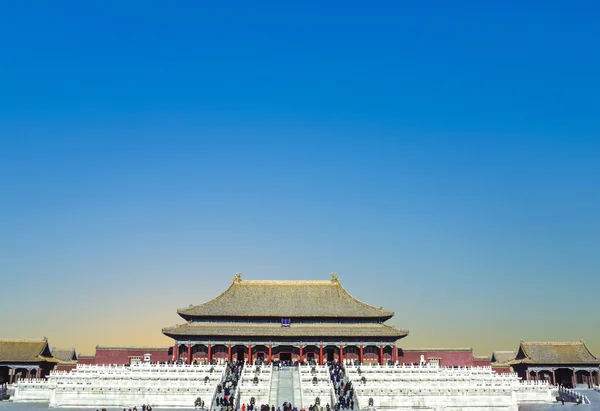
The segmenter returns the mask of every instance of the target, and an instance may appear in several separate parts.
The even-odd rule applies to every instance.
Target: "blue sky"
[[[154,2],[31,2],[5,2],[0,8],[0,174],[0,268],[5,306],[21,308],[0,312],[1,338],[34,338],[46,335],[59,346],[76,345],[89,352],[97,344],[168,344],[159,329],[179,321],[174,309],[211,298],[226,288],[237,270],[249,279],[324,279],[336,271],[349,292],[362,300],[397,312],[392,324],[412,330],[406,346],[473,346],[482,356],[492,349],[514,349],[520,339],[585,340],[600,355],[597,302],[600,235],[600,165],[599,6],[594,2],[384,2],[368,5],[353,2],[285,4],[280,2],[234,3],[181,2],[177,5]]]

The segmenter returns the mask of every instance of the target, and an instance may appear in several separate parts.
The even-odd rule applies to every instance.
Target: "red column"
[[[395,344],[392,346],[393,354],[393,364],[396,365],[397,361],[398,348]]]
[[[187,364],[191,364],[191,346],[192,348],[191,344],[188,344],[187,351]]]
[[[38,378],[38,380],[41,376],[41,368],[38,368],[36,372],[36,378]]]
[[[272,344],[270,344],[268,348],[268,362],[271,363],[272,361]]]
[[[251,366],[252,362],[252,346],[250,345],[248,345],[248,362]]]
[[[383,345],[380,345],[380,361],[380,365],[383,365],[384,360],[383,353]]]
[[[299,350],[299,362],[302,362],[303,360],[303,349],[302,345],[300,345]]]
[[[530,381],[531,377],[530,371],[528,370],[526,370],[526,380],[529,381]]]
[[[179,353],[178,352],[178,345],[179,344],[175,343],[173,349],[173,361],[176,361],[178,358]]]
[[[211,344],[208,344],[207,349],[208,353],[207,351],[208,362],[210,363],[212,357],[211,348]]]
[[[344,346],[340,345],[339,350],[340,350],[339,355],[339,363],[342,364],[343,362],[343,347]]]
[[[228,347],[228,361],[232,361],[231,352],[231,344],[229,344]]]
[[[321,344],[319,347],[319,365],[323,365],[323,347]]]
[[[12,384],[13,382],[15,370],[13,369],[9,369],[9,384]]]
[[[576,371],[573,367],[573,376],[572,381],[573,389],[575,389],[577,385]]]
[[[363,359],[363,346],[361,343],[359,351],[359,365],[362,365]]]

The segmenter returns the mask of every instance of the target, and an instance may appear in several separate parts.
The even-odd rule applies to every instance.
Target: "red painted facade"
[[[150,361],[154,363],[157,362],[169,362],[172,358],[172,347],[97,347],[94,364],[99,365],[109,365],[113,364],[120,365],[128,365],[132,362],[132,358],[137,358],[143,361],[145,354],[150,354]]]
[[[78,358],[77,363],[80,364],[96,364],[96,361],[95,356],[83,355],[79,355]]]
[[[460,349],[406,349],[398,348],[398,363],[413,364],[419,364],[422,355],[426,363],[439,362],[439,366],[475,366],[474,361],[473,350],[470,348]]]
[[[57,364],[54,369],[60,371],[70,371],[76,368],[76,364]]]
[[[491,364],[490,359],[487,357],[484,358],[486,359],[474,357],[474,360],[473,365],[476,366],[485,366],[489,367]]]

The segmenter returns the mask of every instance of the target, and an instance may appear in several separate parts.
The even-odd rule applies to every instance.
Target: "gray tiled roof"
[[[540,364],[599,364],[600,362],[595,356],[593,356],[583,341],[571,342],[526,342],[522,341],[519,350],[515,363]]]
[[[48,362],[55,363],[59,361],[51,357],[47,340],[0,340],[0,362],[5,363],[25,363]]]
[[[491,362],[495,365],[504,364],[509,362],[515,359],[516,353],[514,350],[510,350],[506,351],[493,351],[491,358]]]
[[[250,337],[254,336],[267,337],[361,337],[401,338],[407,335],[407,331],[401,330],[382,324],[294,324],[290,327],[283,327],[279,324],[223,323],[187,323],[187,324],[166,328],[161,331],[169,337],[196,335],[201,336],[222,336],[227,337],[231,336]]]
[[[212,300],[205,303],[177,311],[185,319],[207,316],[236,316],[241,317],[258,316],[289,317],[359,317],[388,319],[392,317],[394,313],[364,303],[351,296],[340,284],[337,276],[332,276],[332,280],[328,281],[254,281],[243,280],[237,275],[228,289]]]
[[[75,350],[76,349],[53,349],[52,352],[52,356],[57,359],[64,362],[72,361],[76,361],[77,360],[77,356]]]

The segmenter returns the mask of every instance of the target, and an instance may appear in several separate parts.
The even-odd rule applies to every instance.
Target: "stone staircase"
[[[271,405],[275,405],[275,406],[279,405],[278,400],[278,395],[279,375],[279,371],[275,368],[274,368],[272,373],[270,390],[269,403]]]
[[[269,401],[270,405],[281,406],[284,402],[288,402],[299,409],[302,409],[302,403],[300,389],[300,375],[297,367],[283,367],[278,371],[274,369],[271,381],[271,392]]]

